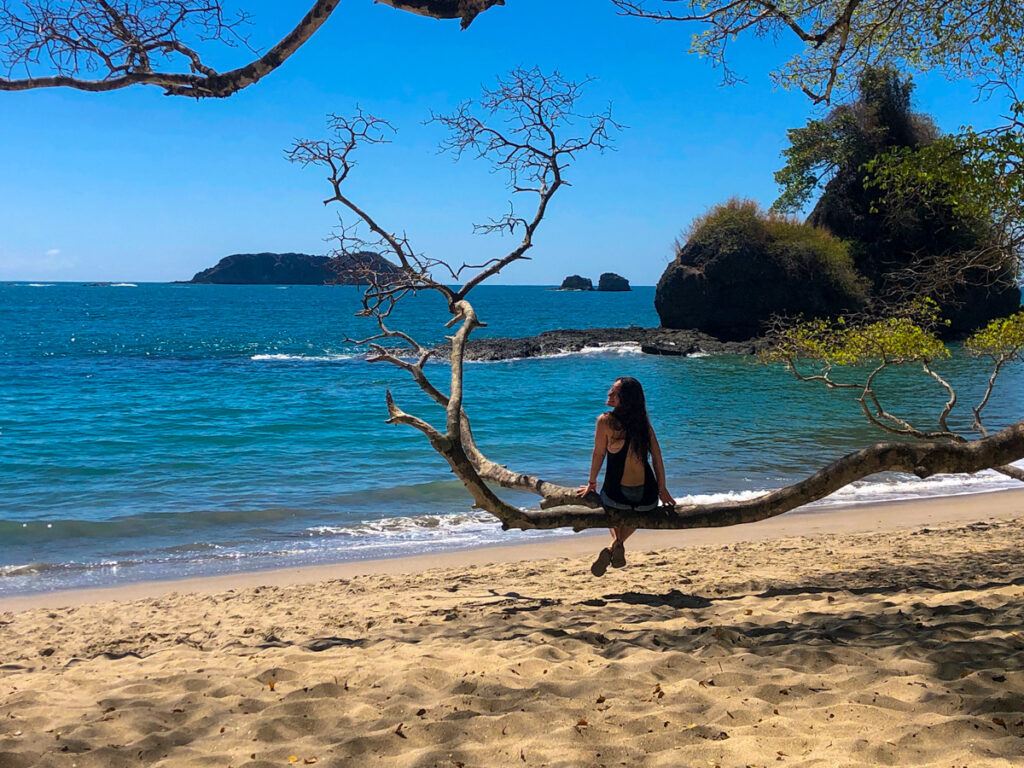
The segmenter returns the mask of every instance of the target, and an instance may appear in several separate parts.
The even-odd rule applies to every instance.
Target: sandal
[[[622,542],[617,542],[610,548],[610,565],[614,568],[621,568],[626,566],[626,561],[624,545]]]
[[[606,572],[608,567],[612,560],[612,551],[608,548],[603,548],[596,559],[592,564],[590,569],[592,574],[597,577],[603,576]]]

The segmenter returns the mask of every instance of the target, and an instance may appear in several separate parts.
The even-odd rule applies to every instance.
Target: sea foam
[[[254,361],[300,362],[335,362],[353,359],[357,356],[353,354],[304,355],[279,353],[272,354],[259,354],[253,355],[249,358]]]

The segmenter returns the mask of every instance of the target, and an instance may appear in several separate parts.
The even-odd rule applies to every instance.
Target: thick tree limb
[[[1024,459],[1024,420],[986,438],[964,443],[937,442],[925,443],[879,443],[842,457],[803,480],[751,500],[723,502],[675,508],[674,513],[609,513],[580,506],[562,506],[526,513],[528,525],[505,523],[506,528],[547,529],[570,527],[577,531],[589,528],[604,528],[621,525],[652,529],[682,529],[729,526],[768,519],[825,497],[851,483],[881,472],[903,472],[926,478],[939,474],[972,473]]]
[[[495,6],[501,6],[505,4],[505,0],[375,0],[376,2],[402,10],[440,19],[452,19],[457,18],[461,20],[461,28],[466,29],[479,14]]]

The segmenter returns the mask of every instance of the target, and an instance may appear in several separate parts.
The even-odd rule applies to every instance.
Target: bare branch
[[[339,0],[316,0],[295,27],[263,55],[236,69],[220,72],[205,62],[199,47],[242,47],[254,52],[243,32],[250,19],[244,12],[228,17],[220,0],[30,0],[2,0],[0,10],[0,92],[62,87],[94,92],[112,91],[134,85],[148,85],[162,88],[166,94],[196,97],[227,97],[255,83],[283,64],[327,21],[339,4]],[[440,19],[460,19],[465,29],[477,15],[505,0],[377,0],[397,9]]]
[[[923,360],[922,365],[924,371],[942,386],[947,394],[948,398],[937,420],[943,431],[947,433],[952,434],[949,428],[947,421],[949,415],[957,403],[957,395],[953,387],[931,367],[929,360]]]
[[[984,437],[988,435],[988,430],[983,426],[982,413],[989,402],[996,382],[1003,366],[1010,358],[1006,355],[1000,355],[996,360],[992,372],[989,377],[983,396],[978,404],[972,408],[973,416],[973,427],[980,435]]]
[[[504,256],[485,261],[479,271],[464,282],[455,299],[464,299],[475,286],[499,273],[511,263],[525,258],[552,198],[567,181],[565,175],[579,153],[589,150],[603,151],[611,146],[611,133],[623,127],[613,120],[609,110],[595,114],[579,113],[577,104],[589,80],[574,82],[555,72],[547,74],[536,68],[517,68],[484,93],[477,106],[467,101],[448,115],[432,114],[431,121],[447,129],[449,134],[441,149],[459,158],[469,153],[490,163],[493,169],[503,171],[507,177],[507,185],[512,194],[528,194],[536,198],[533,216],[517,216],[511,203],[507,214],[474,228],[481,233],[522,233],[520,243]],[[466,266],[454,271],[460,276]]]

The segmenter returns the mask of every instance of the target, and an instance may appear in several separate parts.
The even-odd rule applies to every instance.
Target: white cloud
[[[42,254],[34,256],[6,253],[0,250],[0,280],[29,280],[42,278],[49,279],[57,279],[76,266],[77,262],[75,258],[62,255],[60,249],[54,248],[46,251]]]

